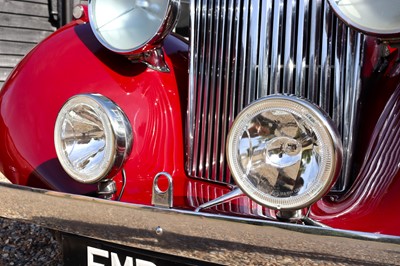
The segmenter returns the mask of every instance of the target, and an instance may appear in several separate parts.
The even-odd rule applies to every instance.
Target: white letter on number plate
[[[152,263],[152,262],[139,259],[136,259],[136,266],[156,266],[156,264]]]
[[[94,256],[98,256],[106,258],[109,258],[109,254],[108,251],[91,247],[88,246],[87,249],[88,266],[104,266],[104,264],[102,264],[94,262]]]
[[[111,265],[114,266],[121,266],[121,261],[120,263],[119,258],[117,254],[115,253],[111,253]],[[126,257],[124,264],[124,266],[134,266],[133,262],[133,258],[131,257]]]

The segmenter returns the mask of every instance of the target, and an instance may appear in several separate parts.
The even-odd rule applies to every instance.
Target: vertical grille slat
[[[201,76],[203,79],[203,93],[202,100],[203,98],[202,113],[202,120],[200,148],[201,152],[199,162],[199,170],[200,174],[206,178],[210,177],[209,176],[209,161],[207,157],[207,150],[209,146],[208,138],[212,129],[211,117],[210,106],[213,99],[214,92],[212,90],[210,84],[212,76],[212,68],[214,63],[212,60],[213,41],[214,41],[213,35],[214,17],[214,0],[209,1],[205,10],[206,15],[204,19],[205,23],[206,31],[204,32],[204,36],[205,44],[203,53],[205,57],[203,60],[204,64],[203,72],[205,74]]]
[[[200,19],[202,18],[201,14],[202,10],[200,1],[196,2],[191,0],[190,9],[190,23],[193,27],[190,34],[191,58],[189,68],[189,75],[190,83],[188,105],[188,111],[191,115],[187,117],[187,122],[186,129],[187,135],[186,139],[187,155],[189,155],[189,148],[190,150],[190,156],[187,156],[188,174],[192,176],[197,176],[197,168],[199,149],[198,145],[194,145],[199,139],[199,127],[195,128],[193,125],[200,123],[200,113],[199,108],[200,104],[198,102],[201,98],[197,96],[201,92],[200,88],[196,93],[195,89],[199,86],[195,86],[198,81],[198,77],[201,72],[199,68],[200,60],[198,51],[201,49],[200,44],[200,34],[195,34],[201,32],[201,26]],[[192,51],[197,51],[196,54]]]
[[[343,128],[343,133],[342,135],[345,152],[344,154],[345,158],[342,172],[343,176],[348,177],[351,173],[351,166],[353,158],[354,142],[357,127],[356,126],[358,100],[360,96],[360,80],[359,80],[361,68],[359,65],[360,55],[358,52],[361,48],[361,36],[352,30],[348,30],[348,38],[346,50],[347,50],[346,61],[346,65],[353,65],[359,67],[352,69],[346,68],[346,82],[345,86],[349,91],[345,95],[345,107],[343,115],[344,119]]]
[[[331,78],[331,56],[330,52],[332,51],[331,42],[332,44],[331,33],[332,35],[331,24],[331,14],[330,10],[329,5],[324,5],[323,9],[323,13],[322,28],[324,29],[322,32],[321,45],[322,49],[321,54],[321,73],[319,82],[322,89],[319,92],[319,105],[322,109],[326,110],[330,110],[330,106]]]
[[[283,80],[282,92],[285,93],[290,94],[294,93],[293,88],[293,75],[294,67],[295,59],[294,61],[295,45],[295,40],[294,36],[296,36],[296,19],[297,15],[296,8],[296,1],[294,0],[287,1],[286,9],[285,14],[286,20],[284,34],[285,36],[283,57],[283,65],[284,69]]]
[[[345,72],[345,53],[343,52],[345,49],[344,45],[345,45],[347,37],[346,33],[346,29],[342,23],[338,22],[336,25],[336,30],[335,53],[335,58],[334,67],[335,71],[334,76],[334,94],[333,105],[337,107],[332,111],[332,118],[335,123],[338,127],[339,132],[342,133],[342,125],[341,120],[343,112],[344,100],[344,94],[342,90],[344,86],[345,75],[344,77],[343,73]]]
[[[261,16],[261,25],[266,25],[260,29],[260,41],[265,45],[260,45],[259,50],[259,73],[257,83],[258,92],[257,94],[257,98],[261,97],[268,94],[269,67],[269,61],[271,41],[272,15],[272,1],[262,1],[261,11],[262,9]]]
[[[218,48],[218,52],[216,55],[216,60],[217,64],[215,81],[216,91],[216,109],[214,118],[215,120],[215,129],[213,139],[213,144],[211,156],[212,156],[212,169],[211,176],[220,176],[221,168],[220,170],[221,156],[220,152],[221,146],[221,141],[223,138],[221,134],[222,128],[222,122],[220,118],[223,113],[223,105],[218,105],[218,103],[223,102],[224,98],[223,81],[223,70],[225,66],[224,61],[224,56],[226,56],[225,45],[226,38],[225,21],[224,19],[220,19],[220,23],[218,26],[218,37],[220,41]],[[218,15],[220,18],[224,18],[227,16],[226,9],[226,0],[220,0],[219,5],[219,10]]]
[[[320,55],[320,37],[321,31],[320,33],[321,13],[321,0],[311,1],[311,11],[312,17],[311,15],[310,29],[309,56],[309,74],[308,79],[307,98],[316,103],[318,103],[318,91],[319,69],[320,63],[319,65]]]
[[[357,122],[358,100],[360,93],[359,78],[362,58],[363,36],[349,29],[335,17],[326,0],[231,0],[192,0],[191,21],[190,82],[187,127],[187,171],[190,176],[225,183],[233,183],[225,159],[226,137],[235,117],[243,108],[256,99],[270,94],[283,93],[293,94],[307,98],[317,104],[330,115],[341,133],[345,149],[345,168],[337,189],[342,191],[348,183]]]
[[[309,5],[308,0],[304,1],[299,1],[298,6],[298,27],[296,57],[295,82],[295,95],[305,95],[306,83],[306,75],[307,71],[306,64],[306,59],[308,43],[308,30],[307,32],[308,27]],[[302,32],[304,34],[298,34]]]
[[[222,40],[219,35],[220,27],[220,19],[215,19],[217,20],[212,20],[210,33],[212,46],[210,48],[210,56],[211,60],[209,64],[210,79],[209,82],[209,100],[208,123],[207,122],[208,128],[206,132],[206,140],[205,173],[205,177],[209,178],[213,175],[213,171],[215,168],[214,160],[215,162],[215,157],[213,157],[213,147],[215,144],[214,137],[217,133],[217,124],[219,119],[216,119],[217,108],[216,107],[216,103],[218,100],[219,89],[217,86],[217,70],[219,66],[217,60],[219,52],[221,54],[220,45],[220,40]],[[212,8],[212,13],[211,18],[220,16],[220,11],[219,0],[214,0]]]
[[[280,4],[280,0],[275,0],[274,3],[273,19],[272,40],[271,59],[270,82],[269,87],[270,85],[269,94],[279,93],[280,70],[281,66],[280,59],[281,61],[281,55],[279,49],[281,46],[282,41],[281,38],[282,31],[283,9],[283,5]]]
[[[237,114],[245,104],[247,92],[246,93],[245,74],[248,66],[246,65],[247,61],[247,43],[248,23],[249,13],[248,15],[249,9],[249,0],[242,0],[241,9],[242,13],[240,14],[239,35],[239,52],[236,56],[238,57],[235,59],[239,61],[239,66],[238,70],[239,74],[238,81],[238,92],[237,103],[236,107],[235,114]]]
[[[219,117],[221,125],[220,145],[221,149],[214,152],[218,155],[217,167],[219,167],[219,175],[217,175],[216,180],[220,182],[230,182],[229,177],[227,174],[227,166],[225,162],[225,151],[226,147],[225,143],[224,138],[228,133],[229,125],[229,103],[231,102],[229,90],[231,82],[229,78],[229,73],[231,72],[232,52],[232,45],[234,38],[233,32],[234,14],[234,1],[224,0],[225,11],[220,17],[227,18],[223,28],[226,29],[225,36],[225,41],[223,46],[226,47],[225,52],[221,57],[222,60],[224,60],[224,65],[225,69],[221,68],[219,76],[221,80],[221,88],[223,91],[222,95],[223,99],[222,104],[222,111]],[[223,177],[227,177],[225,181]]]
[[[248,61],[246,64],[247,68],[246,78],[247,82],[246,86],[247,90],[247,96],[245,102],[245,106],[256,99],[257,91],[257,85],[258,67],[259,63],[258,58],[258,53],[259,47],[260,17],[261,5],[260,0],[251,0],[249,8],[249,28],[247,36],[248,48],[246,52],[248,53]]]

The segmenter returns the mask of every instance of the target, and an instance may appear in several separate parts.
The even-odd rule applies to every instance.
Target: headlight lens
[[[317,107],[307,101],[294,97],[276,95],[264,98],[255,102],[243,110],[236,119],[228,136],[227,150],[229,167],[238,186],[251,198],[261,204],[273,209],[292,210],[300,209],[310,205],[324,195],[333,184],[341,168],[342,148],[338,134],[329,120]]]
[[[132,130],[129,121],[121,109],[110,100],[104,96],[92,94],[82,94],[70,98],[64,105],[60,111],[57,118],[55,128],[55,146],[58,158],[62,166],[69,175],[76,180],[83,183],[95,183],[116,173],[122,166],[131,150],[132,142]]]
[[[400,16],[399,12],[400,8],[400,1],[396,0],[379,0],[381,1],[373,0],[329,0],[330,3],[334,10],[344,21],[344,22],[357,29],[367,34],[387,36],[400,33]]]
[[[174,0],[89,0],[89,12],[90,22],[93,32],[101,43],[110,50],[121,53],[132,53],[143,48],[147,44],[153,44],[158,42],[166,36],[176,23],[179,11],[179,0]]]

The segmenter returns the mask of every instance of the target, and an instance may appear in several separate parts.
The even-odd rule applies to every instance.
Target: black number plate
[[[63,258],[65,266],[77,266],[81,265],[94,266],[150,266],[173,265],[216,265],[200,261],[154,252],[113,244],[106,242],[74,235],[62,233]]]

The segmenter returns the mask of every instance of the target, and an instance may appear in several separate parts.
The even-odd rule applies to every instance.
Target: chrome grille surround
[[[291,94],[306,98],[318,105],[328,113],[337,126],[341,134],[344,148],[344,163],[341,178],[335,186],[335,191],[344,191],[349,181],[357,120],[358,102],[361,90],[360,78],[364,37],[339,21],[330,8],[326,0],[191,0],[190,69],[189,100],[188,107],[186,140],[187,152],[187,169],[189,176],[224,183],[233,183],[225,158],[225,140],[229,129],[235,117],[246,105],[263,96],[280,93]]]

